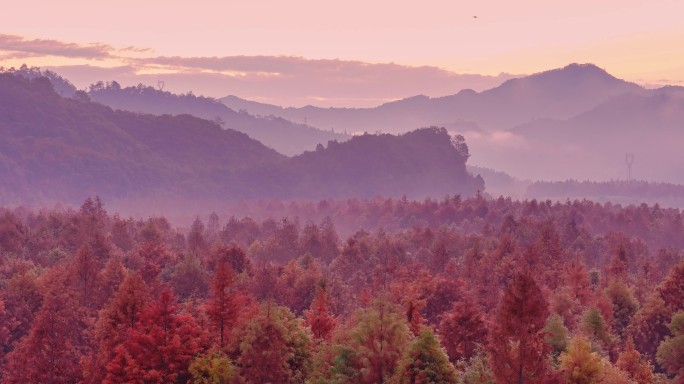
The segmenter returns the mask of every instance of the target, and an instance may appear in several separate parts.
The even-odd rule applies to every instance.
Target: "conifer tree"
[[[93,333],[94,348],[84,362],[84,383],[101,383],[107,373],[106,369],[107,365],[115,356],[115,349],[126,341],[132,328],[136,326],[142,312],[149,300],[149,295],[147,287],[139,274],[129,271],[125,278],[112,298],[100,312]]]
[[[141,382],[148,383],[156,383],[183,382],[189,378],[188,368],[190,363],[197,353],[201,352],[203,335],[201,330],[190,315],[176,313],[178,309],[175,296],[168,290],[164,290],[160,294],[158,299],[146,307],[135,327],[131,330],[129,338],[115,349],[115,356],[107,366],[107,375],[104,382],[108,384]]]
[[[336,319],[329,313],[328,302],[329,299],[327,289],[326,283],[322,280],[317,286],[315,295],[310,309],[305,312],[305,320],[311,329],[315,339],[322,340],[329,340],[333,331],[337,325]]]
[[[259,314],[248,323],[241,336],[240,353],[238,364],[241,378],[246,383],[270,383],[274,384],[297,383],[304,383],[311,371],[311,338],[309,332],[293,314],[286,308],[275,305],[269,302],[262,305]]]
[[[661,343],[657,352],[657,362],[669,372],[676,375],[675,382],[679,383],[684,382],[684,311],[678,311],[672,318],[669,328],[672,335],[665,338]]]
[[[447,351],[450,360],[453,364],[462,359],[469,359],[473,356],[478,344],[485,344],[487,337],[487,326],[481,311],[476,302],[468,297],[463,298],[465,299],[455,302],[451,310],[445,313],[439,325],[439,333],[443,345]]]
[[[83,331],[85,327],[82,321],[82,315],[75,292],[64,281],[65,272],[61,267],[54,267],[43,279],[45,296],[42,306],[36,315],[28,334],[20,340],[11,353],[7,356],[8,364],[4,379],[6,383],[72,383],[81,379],[81,369],[79,362],[86,350]]]
[[[492,358],[494,374],[499,382],[524,383],[544,383],[548,369],[547,356],[550,348],[545,339],[544,325],[548,314],[548,304],[543,293],[535,281],[528,273],[518,273],[514,278],[509,287],[505,292],[500,305],[490,343],[490,351]]]
[[[439,343],[433,332],[427,327],[423,327],[417,337],[411,343],[399,363],[396,376],[398,383],[402,384],[407,383],[442,384],[455,383],[457,380],[455,368],[449,361],[446,353]]]

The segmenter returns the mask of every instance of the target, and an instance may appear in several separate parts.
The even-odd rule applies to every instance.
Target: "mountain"
[[[684,140],[684,92],[675,88],[666,88],[619,95],[590,110],[565,120],[539,120],[519,126],[509,131],[523,143],[520,147],[499,150],[497,161],[506,164],[506,170],[514,174],[526,171],[532,178],[550,180],[579,179],[601,180],[625,179],[629,177],[625,154],[633,154],[632,176],[651,181],[665,181],[684,184],[684,162],[681,156],[681,144]]]
[[[564,119],[585,111],[614,96],[627,92],[642,90],[639,86],[616,78],[596,66],[589,64],[572,64],[563,68],[548,71],[521,78],[510,79],[499,86],[482,92],[463,90],[451,96],[432,98],[421,95],[384,104],[374,108],[319,108],[311,106],[300,108],[284,108],[246,101],[233,96],[222,98],[222,102],[232,108],[245,110],[250,113],[276,116],[295,121],[306,121],[319,128],[353,132],[405,132],[419,126],[439,125],[462,131],[469,128],[480,128],[486,131],[504,130],[537,119],[547,118]]]
[[[268,170],[263,181],[270,179],[277,180],[281,196],[307,198],[374,196],[404,196],[420,198],[460,194],[466,196],[471,196],[484,189],[484,183],[481,177],[474,177],[467,172],[465,165],[469,155],[466,144],[458,138],[452,138],[444,128],[431,127],[417,130],[398,136],[386,134],[378,135],[367,134],[354,137],[347,142],[339,143],[331,140],[326,147],[320,146],[316,151],[306,152],[278,165],[264,167]]]
[[[388,196],[441,197],[447,194],[472,195],[484,188],[482,180],[466,173],[467,147],[462,137],[452,138],[445,129],[422,129],[401,136],[383,135],[363,135],[342,143],[333,140],[299,156],[288,158],[240,132],[222,128],[213,122],[188,115],[151,115],[118,110],[90,101],[83,92],[76,92],[74,99],[60,96],[46,77],[29,78],[0,72],[0,180],[0,203],[80,202],[87,196],[97,194],[107,199],[145,199],[153,205],[165,200],[185,205],[209,199],[217,201],[256,198],[322,198],[384,195]]]
[[[43,76],[32,79],[0,72],[0,152],[0,171],[5,201],[29,201],[34,200],[80,201],[89,194],[98,193],[104,197],[164,193],[191,195],[197,186],[248,166],[281,161],[283,156],[240,132],[222,129],[211,122],[187,115],[158,117],[114,110],[102,105],[77,99],[65,98],[57,94],[49,80]]]
[[[190,93],[177,95],[157,89],[140,85],[133,87],[122,88],[117,82],[106,83],[100,82],[91,86],[88,95],[93,100],[116,109],[160,115],[165,114],[187,114],[215,121],[225,128],[229,128],[246,134],[283,154],[290,156],[314,149],[318,143],[325,143],[330,140],[346,140],[350,136],[330,131],[323,131],[304,124],[296,124],[279,117],[256,117],[244,112],[238,112],[213,99],[194,95]]]

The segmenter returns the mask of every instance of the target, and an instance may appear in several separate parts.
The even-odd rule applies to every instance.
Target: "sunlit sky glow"
[[[178,88],[218,97],[239,91],[238,96],[268,99],[264,93],[286,85],[281,80],[270,87],[249,87],[244,83],[266,83],[283,74],[281,65],[255,69],[211,64],[205,59],[238,56],[292,56],[305,59],[336,59],[368,63],[393,63],[412,67],[429,66],[460,74],[497,75],[501,73],[527,74],[563,66],[573,62],[594,63],[618,77],[644,84],[684,84],[684,1],[585,0],[565,1],[531,0],[505,1],[437,1],[401,2],[384,0],[331,2],[317,0],[230,2],[200,0],[185,2],[122,0],[105,5],[101,2],[77,0],[16,2],[0,14],[0,65],[7,67],[26,64],[54,68],[85,65],[110,68],[109,72],[67,70],[68,77],[79,86],[119,73],[125,82],[136,82],[136,75],[151,84],[151,76],[182,73],[186,76],[174,79]],[[368,91],[369,102],[408,96],[413,92],[432,95],[451,93],[446,89],[419,88],[423,77],[417,76],[415,86],[391,92]],[[235,88],[222,90],[219,82],[199,81],[192,84],[191,75],[242,77],[241,88],[232,83],[224,84]],[[340,95],[338,102],[364,99],[364,93]],[[315,98],[333,97],[318,90],[318,94],[301,94]],[[284,73],[303,63],[289,63]],[[354,78],[355,73],[347,73],[347,81]],[[352,69],[363,73],[363,66]],[[309,65],[306,71],[319,70]]]

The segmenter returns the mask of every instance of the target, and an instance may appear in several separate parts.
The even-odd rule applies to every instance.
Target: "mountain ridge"
[[[305,119],[315,126],[325,129],[331,128],[353,132],[380,132],[401,133],[414,127],[435,125],[446,126],[459,121],[471,121],[486,130],[504,130],[538,118],[567,118],[584,111],[609,98],[625,92],[641,90],[640,86],[616,78],[593,64],[571,64],[562,68],[550,70],[527,76],[508,80],[496,87],[480,92],[469,90],[460,90],[453,95],[433,98],[419,95],[383,104],[373,108],[319,108],[315,107],[285,108],[246,101],[230,96],[220,99],[226,105],[247,110],[252,113],[269,114],[296,121]]]
[[[151,115],[119,110],[88,100],[81,95],[75,98],[65,98],[56,93],[49,79],[41,77],[31,79],[7,73],[0,73],[0,133],[4,139],[0,144],[0,176],[4,182],[0,190],[0,203],[32,203],[44,201],[78,202],[90,195],[96,194],[108,199],[148,198],[157,201],[168,199],[184,203],[207,199],[302,198],[356,197],[378,195],[424,197],[460,194],[473,195],[484,188],[483,181],[466,173],[467,147],[462,138],[452,138],[445,129],[427,128],[400,136],[382,135],[363,135],[342,143],[332,140],[312,151],[290,158],[280,154],[241,132],[222,128],[216,123],[189,115]]]

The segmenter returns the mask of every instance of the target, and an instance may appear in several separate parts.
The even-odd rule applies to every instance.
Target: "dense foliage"
[[[647,206],[623,207],[583,202],[556,203],[532,201],[489,200],[480,198],[415,201],[386,199],[285,203],[270,211],[281,219],[223,218],[215,214],[176,230],[165,218],[129,219],[107,213],[99,198],[86,200],[79,209],[38,211],[22,208],[0,210],[0,381],[7,383],[46,382],[249,383],[681,383],[682,329],[684,305],[684,277],[682,212]],[[359,225],[348,235],[340,235],[336,222]],[[317,221],[304,218],[333,213],[333,217]],[[261,211],[269,210],[269,202],[262,202]],[[366,214],[358,218],[359,205]]]

